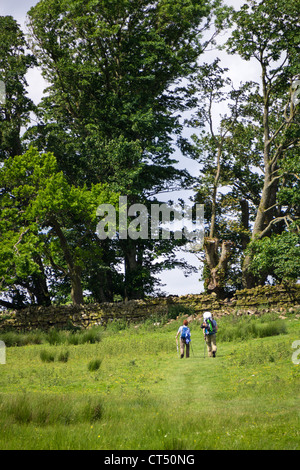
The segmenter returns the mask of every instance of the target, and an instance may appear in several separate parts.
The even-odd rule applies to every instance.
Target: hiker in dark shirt
[[[204,338],[207,346],[208,354],[209,357],[216,357],[217,348],[216,341],[216,333],[218,328],[217,323],[213,318],[213,316],[211,312],[204,312],[203,317],[204,322],[200,325],[203,330]]]

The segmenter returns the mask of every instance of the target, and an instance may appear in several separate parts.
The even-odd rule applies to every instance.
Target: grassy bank
[[[19,336],[14,339],[10,336],[11,346],[6,348],[6,365],[0,365],[0,449],[158,449],[162,450],[225,449],[300,449],[299,402],[300,368],[292,360],[292,342],[300,339],[299,321],[290,316],[285,320],[268,317],[256,319],[230,317],[219,320],[218,351],[216,359],[204,357],[204,343],[199,325],[192,324],[192,350],[190,359],[179,360],[176,348],[175,335],[180,322],[155,325],[149,321],[137,328],[118,324],[111,325],[107,330],[99,329],[88,332],[67,332],[35,333],[35,340]],[[6,342],[8,337],[0,334],[0,339]]]

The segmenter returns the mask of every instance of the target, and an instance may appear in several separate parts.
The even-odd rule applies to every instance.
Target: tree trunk
[[[83,292],[81,280],[81,268],[74,262],[71,251],[70,251],[67,240],[59,224],[56,219],[52,218],[51,223],[54,230],[59,239],[62,250],[64,254],[64,258],[67,264],[68,268],[68,274],[70,278],[71,284],[71,295],[72,301],[74,305],[79,305],[84,303],[83,296]]]
[[[125,273],[125,300],[136,299],[140,299],[144,298],[144,290],[139,275],[141,267],[141,260],[139,260],[138,252],[137,247],[131,240],[127,240],[124,249]]]
[[[266,66],[261,58],[262,76],[262,85],[264,105],[263,110],[263,128],[264,134],[263,138],[264,148],[264,182],[261,197],[254,224],[252,233],[251,240],[267,235],[266,228],[271,226],[270,222],[274,218],[275,208],[278,186],[278,177],[277,173],[278,167],[277,162],[279,154],[275,152],[273,156],[271,149],[272,139],[270,136],[270,126],[269,122],[270,104],[270,96],[271,90],[267,80]],[[242,277],[244,288],[251,288],[260,283],[260,281],[253,276],[249,269],[251,259],[249,255],[246,255],[242,267]]]
[[[219,251],[219,240],[216,238],[206,238],[204,242],[204,246],[206,261],[206,265],[209,271],[209,276],[205,282],[206,288],[209,293],[213,293],[217,294],[218,298],[224,298],[225,294],[225,290],[224,288],[226,279],[226,275],[228,263],[231,255],[231,251],[233,243],[229,241],[223,241],[221,247],[221,254]]]
[[[265,176],[264,185],[260,202],[256,216],[251,237],[252,241],[259,237],[265,236],[269,233],[265,230],[269,227],[269,231],[271,228],[270,222],[274,217],[274,210],[272,208],[275,204],[278,184],[276,180],[272,182],[272,171],[268,166]],[[257,278],[251,273],[249,269],[251,261],[251,257],[247,254],[244,259],[242,270],[242,276],[243,286],[246,288],[252,288],[261,283],[263,281]]]
[[[84,303],[83,297],[83,293],[81,279],[81,270],[78,266],[74,266],[72,271],[70,271],[71,289],[71,293],[72,303],[75,305],[79,305]]]
[[[240,200],[241,212],[241,222],[243,229],[242,233],[241,234],[241,241],[243,250],[245,250],[250,240],[249,231],[249,203],[246,199],[242,199]]]
[[[40,305],[49,306],[51,305],[51,301],[45,274],[44,269],[43,263],[41,257],[38,255],[34,257],[34,260],[38,265],[40,269],[40,273],[39,274],[35,274],[32,279],[33,281],[32,291],[35,296],[37,304]]]

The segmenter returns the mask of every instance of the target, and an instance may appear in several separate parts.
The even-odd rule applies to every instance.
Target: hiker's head
[[[204,321],[210,318],[212,318],[212,313],[208,311],[206,311],[205,313],[204,311],[203,318]]]
[[[183,325],[186,326],[188,325],[188,321],[186,319],[183,321]]]

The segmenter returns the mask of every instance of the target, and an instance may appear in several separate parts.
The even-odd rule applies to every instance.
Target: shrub
[[[65,336],[63,332],[56,329],[51,329],[48,333],[46,338],[50,345],[57,345],[61,344],[65,342]]]
[[[55,358],[55,355],[52,353],[45,350],[42,350],[40,353],[40,359],[44,362],[49,362],[47,363],[54,362]]]
[[[178,316],[187,315],[189,316],[194,314],[194,310],[192,308],[185,305],[178,305],[174,304],[176,305],[171,305],[168,307],[168,311],[167,318],[170,319],[176,319]]]
[[[66,363],[68,361],[69,357],[69,352],[67,351],[62,352],[64,351],[60,352],[59,356],[58,357],[58,361]]]
[[[106,326],[106,331],[112,333],[118,333],[119,331],[126,330],[128,327],[128,322],[125,320],[127,319],[115,319],[113,320],[108,322]]]
[[[67,341],[68,343],[68,344],[72,345],[76,345],[80,344],[80,333],[71,333],[68,337]]]
[[[101,359],[94,359],[90,361],[88,365],[88,370],[91,371],[95,371],[99,369],[101,365],[102,361]]]
[[[81,342],[81,344],[89,343],[92,344],[99,343],[101,340],[101,334],[99,330],[95,328],[92,328],[82,333]]]

